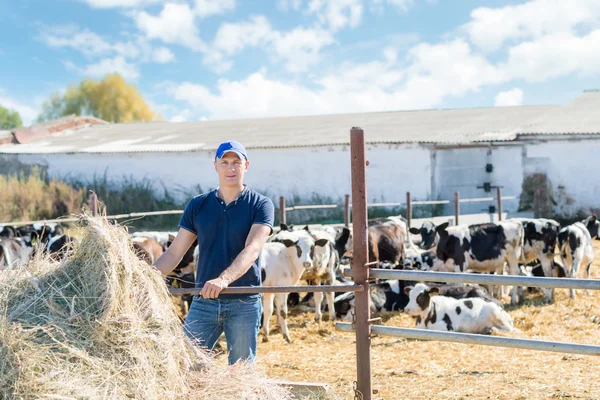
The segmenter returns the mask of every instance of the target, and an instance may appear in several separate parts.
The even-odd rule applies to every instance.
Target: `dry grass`
[[[167,399],[207,398],[232,399],[288,399],[290,395],[287,389],[273,385],[247,365],[240,364],[231,368],[216,363],[191,343],[184,334],[161,274],[137,258],[133,251],[131,241],[125,229],[109,224],[104,218],[85,218],[82,240],[74,246],[72,256],[59,264],[42,257],[34,258],[25,267],[0,272],[0,399]],[[191,367],[199,370],[191,376]]]
[[[596,357],[447,343],[407,340],[396,338],[380,337],[373,339],[372,356],[373,388],[379,391],[373,398],[398,399],[563,399],[600,399],[600,358]],[[313,323],[313,313],[297,313],[287,318],[294,344],[287,345],[278,330],[274,319],[270,342],[259,344],[257,365],[271,377],[279,379],[329,383],[342,398],[353,399],[352,384],[356,376],[354,335],[336,331],[330,322]],[[576,301],[569,300],[567,289],[556,289],[556,301],[548,306],[542,303],[542,295],[529,295],[524,305],[507,309],[521,332],[506,336],[545,340],[600,345],[600,291],[593,292],[589,297],[579,290]],[[383,317],[385,325],[411,327],[415,324],[409,316],[396,313],[386,313]],[[595,241],[597,255],[592,271],[592,277],[600,280],[600,242]],[[218,361],[223,363],[225,356],[219,356]]]

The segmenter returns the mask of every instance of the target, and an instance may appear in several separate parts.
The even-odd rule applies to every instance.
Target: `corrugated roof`
[[[512,141],[522,134],[600,133],[600,114],[596,113],[600,99],[600,92],[587,92],[565,106],[550,105],[415,111],[403,111],[250,119],[171,123],[165,122],[97,125],[75,131],[65,131],[26,145],[0,145],[0,153],[30,154],[35,153],[69,153],[170,152],[213,150],[223,141],[229,139],[239,140],[248,148],[305,147],[349,144],[349,129],[357,125],[365,130],[365,137],[368,143],[420,143],[463,144],[494,141]]]

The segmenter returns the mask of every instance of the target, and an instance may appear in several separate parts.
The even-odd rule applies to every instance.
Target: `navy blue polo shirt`
[[[216,189],[210,192],[196,196],[190,200],[184,211],[179,226],[197,235],[199,248],[199,256],[196,273],[196,288],[201,287],[208,281],[219,277],[223,271],[228,268],[245,247],[248,235],[253,224],[260,224],[269,226],[272,232],[274,220],[274,205],[269,198],[246,187],[236,200],[226,206],[224,201],[218,197]],[[258,258],[244,275],[229,285],[230,287],[241,286],[261,286],[261,267]],[[219,298],[231,298],[248,297],[248,295],[228,295],[220,294]]]

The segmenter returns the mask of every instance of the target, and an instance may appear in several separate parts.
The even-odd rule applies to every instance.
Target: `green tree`
[[[11,111],[5,108],[0,105],[0,129],[7,130],[20,127],[23,125],[22,122],[21,117],[19,113],[15,111]]]
[[[70,86],[63,95],[55,93],[42,105],[42,112],[38,118],[39,122],[55,119],[70,115],[90,115],[109,122],[118,123],[146,122],[159,119],[158,115],[153,111],[135,87],[124,80],[118,73],[107,75],[103,80],[97,81],[90,79],[85,79],[77,86]]]

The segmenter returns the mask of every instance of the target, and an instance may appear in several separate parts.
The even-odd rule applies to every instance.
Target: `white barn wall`
[[[573,200],[572,205],[560,204],[561,212],[572,213],[581,208],[600,208],[600,175],[596,172],[600,164],[600,140],[595,139],[581,140],[572,140],[556,140],[550,141],[546,140],[529,144],[527,148],[527,158],[539,161],[529,168],[531,172],[545,172],[550,180],[556,193],[560,186],[564,187],[564,193]]]
[[[199,185],[204,190],[217,186],[217,178],[212,165],[214,152],[202,152],[158,153],[69,154],[18,155],[19,162],[30,164],[38,163],[47,166],[49,175],[60,178],[69,177],[91,181],[95,173],[98,177],[106,174],[109,181],[122,181],[124,177],[140,180],[145,178],[155,180],[157,189],[162,192],[162,184],[181,200],[182,190],[189,191]],[[250,186],[268,192],[274,200],[280,195],[290,197],[297,194],[303,199],[310,199],[314,193],[342,201],[345,194],[351,194],[350,161],[350,146],[332,146],[330,147],[266,149],[249,150],[251,165],[244,181]],[[370,165],[367,169],[367,176],[369,201],[404,201],[406,191],[410,190],[414,197],[424,199],[429,196],[431,172],[429,150],[416,145],[368,145],[367,155]]]
[[[560,185],[574,203],[558,211],[574,212],[582,208],[598,208],[600,204],[600,178],[594,173],[600,154],[600,140],[557,140],[523,140],[516,142],[494,144],[490,155],[487,146],[477,147],[445,148],[412,144],[394,145],[380,144],[367,146],[367,158],[371,164],[367,168],[368,198],[369,202],[405,202],[405,191],[410,191],[414,199],[452,199],[455,191],[460,191],[462,198],[494,196],[475,187],[486,181],[504,186],[503,195],[520,195],[524,175],[536,172],[545,172],[556,190]],[[105,170],[109,180],[121,181],[124,176],[136,179],[152,179],[156,181],[156,187],[162,194],[162,184],[182,201],[182,189],[189,192],[199,184],[204,191],[217,185],[216,176],[212,168],[213,152],[84,154],[6,155],[1,157],[30,164],[39,163],[48,167],[49,174],[54,177],[71,177],[91,180],[94,174],[102,176]],[[246,181],[250,186],[269,193],[275,201],[280,194],[290,198],[297,194],[304,200],[310,200],[313,193],[341,201],[344,195],[351,192],[349,146],[325,146],[309,148],[251,149],[249,153],[252,162]],[[461,213],[480,213],[489,203],[461,204]],[[517,210],[518,201],[506,201],[503,205],[504,210],[513,213]],[[491,162],[495,168],[491,175],[485,172],[486,162]],[[454,214],[451,204],[444,210],[447,215]]]

